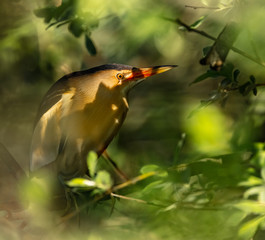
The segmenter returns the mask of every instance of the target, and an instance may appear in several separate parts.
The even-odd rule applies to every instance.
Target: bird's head
[[[118,64],[108,64],[100,66],[90,69],[90,70],[93,75],[93,71],[96,77],[98,73],[98,75],[103,84],[109,88],[115,88],[117,87],[121,89],[126,92],[137,84],[142,80],[149,77],[169,70],[177,66],[175,65],[166,65],[150,67],[139,68],[126,65]]]

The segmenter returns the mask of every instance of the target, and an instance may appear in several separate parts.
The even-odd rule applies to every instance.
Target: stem
[[[214,41],[218,40],[214,37],[203,31],[201,31],[191,27],[183,22],[179,19],[173,20],[171,18],[171,21],[173,21],[180,25],[181,26],[185,27],[187,31],[192,32],[194,32],[198,34]],[[230,49],[235,52],[244,57],[250,60],[251,60],[256,63],[263,67],[265,67],[265,63],[259,59],[255,57],[250,55],[239,49],[232,46]],[[169,20],[168,18],[167,20]]]
[[[211,7],[201,6],[197,6],[185,5],[185,7],[190,8],[192,8],[196,10],[197,9],[204,9],[217,10],[221,8],[217,7]]]

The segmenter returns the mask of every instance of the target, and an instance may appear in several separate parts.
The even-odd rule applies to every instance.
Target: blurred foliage
[[[264,1],[214,0],[189,1],[129,0],[73,0],[13,1],[3,0],[0,4],[0,59],[1,63],[0,76],[0,124],[0,140],[10,151],[25,170],[28,165],[28,152],[34,119],[40,99],[51,84],[63,75],[72,71],[90,67],[108,62],[116,62],[139,66],[166,64],[178,64],[179,68],[144,83],[131,92],[130,110],[125,123],[118,136],[109,147],[110,154],[131,180],[122,183],[103,158],[98,159],[92,151],[87,160],[90,177],[78,177],[67,182],[67,193],[73,205],[65,215],[48,209],[50,194],[45,185],[37,180],[23,182],[21,188],[22,202],[29,203],[27,216],[0,210],[0,239],[33,239],[41,236],[45,239],[176,239],[250,239],[259,240],[265,237],[265,148],[264,141],[265,97],[263,88],[265,51],[263,47],[264,33]],[[224,29],[230,22],[236,22],[240,29],[237,37],[232,39],[228,47],[219,37],[227,39]],[[215,68],[200,65],[200,60],[210,55],[215,61],[223,50],[222,62]],[[6,182],[9,189],[13,189],[12,182]]]

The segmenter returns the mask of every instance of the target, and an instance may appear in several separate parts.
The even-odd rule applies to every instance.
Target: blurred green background
[[[190,33],[176,24],[175,19],[179,18],[189,26],[204,15],[204,19],[196,28],[217,37],[227,23],[237,21],[241,29],[234,46],[262,61],[265,57],[264,36],[264,1],[214,0],[187,1],[171,0],[127,0],[46,0],[40,1],[18,0],[2,0],[0,4],[0,125],[0,140],[24,169],[28,172],[30,142],[36,113],[42,97],[52,83],[67,73],[107,63],[118,63],[141,67],[166,64],[177,64],[178,68],[147,80],[132,90],[129,100],[130,110],[121,131],[108,148],[111,156],[130,178],[140,174],[141,167],[151,164],[155,165],[167,172],[166,177],[156,176],[133,186],[121,193],[130,197],[142,199],[145,203],[122,199],[116,202],[111,216],[111,200],[101,201],[96,207],[92,207],[88,213],[82,212],[81,227],[74,223],[64,232],[65,225],[47,236],[51,239],[149,239],[264,239],[265,220],[265,188],[264,133],[265,99],[262,87],[258,88],[258,94],[243,94],[238,91],[225,91],[226,105],[220,104],[222,97],[209,102],[209,97],[220,93],[220,84],[225,77],[208,78],[198,83],[190,84],[210,68],[199,64],[204,48],[212,45],[213,41],[194,33]],[[225,64],[233,64],[233,71],[239,69],[239,85],[249,81],[249,76],[253,74],[258,84],[264,82],[264,67],[230,50]],[[44,233],[25,228],[25,239]],[[45,218],[41,213],[37,218],[41,226]],[[204,107],[200,102],[207,99],[210,104]],[[53,225],[47,229],[55,229]]]

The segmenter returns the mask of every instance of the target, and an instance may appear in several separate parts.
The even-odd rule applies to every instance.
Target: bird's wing
[[[60,146],[60,144],[62,137],[59,125],[60,116],[61,116],[62,101],[63,95],[67,90],[67,84],[64,82],[67,81],[67,78],[62,78],[54,84],[45,96],[41,104],[37,117],[34,131],[32,139],[31,150],[30,170],[34,171],[56,160]]]

